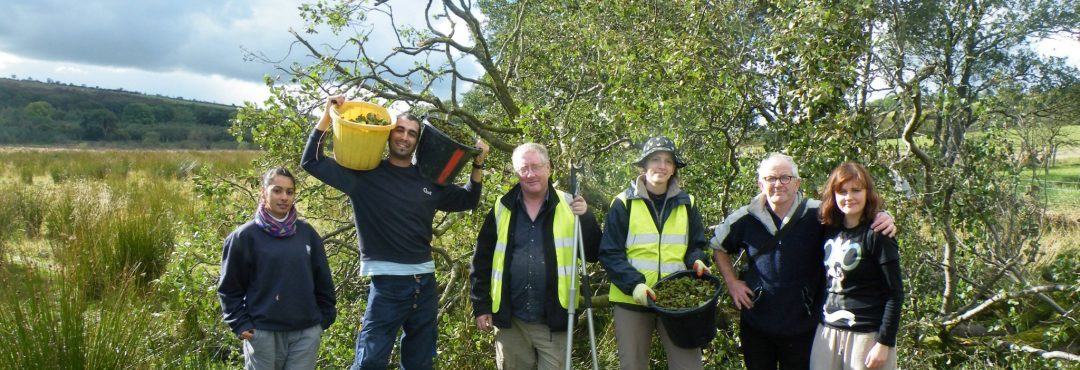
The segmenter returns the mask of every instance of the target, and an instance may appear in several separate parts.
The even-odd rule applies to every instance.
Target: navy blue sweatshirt
[[[347,195],[353,208],[361,260],[385,261],[404,264],[419,264],[431,261],[432,223],[436,210],[452,212],[474,209],[480,201],[481,183],[471,182],[464,187],[453,185],[440,186],[422,176],[417,166],[399,167],[384,160],[374,169],[365,171],[347,169],[323,154],[323,140],[327,132],[314,129],[310,137],[301,160],[302,168],[313,176]]]
[[[224,320],[237,335],[251,329],[274,331],[286,331],[301,330],[319,323],[324,330],[336,320],[336,297],[322,239],[310,225],[297,219],[295,235],[278,239],[264,231],[251,220],[235,230],[225,239],[222,257],[218,294],[221,302]]]

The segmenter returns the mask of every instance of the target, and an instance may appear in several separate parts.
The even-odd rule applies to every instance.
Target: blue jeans
[[[432,369],[436,353],[438,298],[437,286],[434,274],[425,274],[401,276],[381,275],[373,276],[370,283],[367,305],[360,332],[357,339],[355,358],[351,370],[370,369],[386,369],[392,349],[398,337],[398,332],[402,329],[400,352],[401,370]]]

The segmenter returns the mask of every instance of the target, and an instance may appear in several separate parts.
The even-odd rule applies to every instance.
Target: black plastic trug
[[[479,149],[456,142],[434,126],[428,123],[424,123],[424,128],[418,143],[416,153],[417,164],[422,175],[439,185],[445,185],[452,182],[464,167],[470,163],[472,158],[480,153]]]
[[[694,270],[683,270],[668,275],[657,281],[653,288],[657,290],[666,282],[671,280],[685,277],[708,280],[714,287],[714,291],[710,299],[702,305],[691,309],[675,310],[658,307],[652,299],[648,299],[648,306],[658,314],[667,332],[673,343],[682,348],[699,348],[710,342],[715,338],[717,330],[715,323],[717,301],[721,293],[719,277],[709,274],[697,277]]]

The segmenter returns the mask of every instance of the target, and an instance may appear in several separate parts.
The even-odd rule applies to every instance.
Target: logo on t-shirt
[[[859,264],[861,257],[862,249],[860,244],[850,241],[839,236],[826,241],[824,245],[824,252],[826,257],[824,263],[827,274],[830,278],[831,283],[828,288],[830,293],[841,293],[843,289],[844,278],[846,272],[854,270]],[[826,308],[825,313],[825,320],[830,323],[838,324],[840,320],[847,320],[847,324],[852,327],[855,323],[855,317],[853,313],[847,310],[843,309],[831,312]]]
[[[432,194],[432,192],[426,187],[422,189],[425,194],[429,196],[433,195]]]

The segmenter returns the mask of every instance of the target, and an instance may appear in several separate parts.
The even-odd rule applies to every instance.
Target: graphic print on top
[[[832,284],[828,288],[830,293],[842,293],[845,272],[855,270],[862,258],[861,254],[863,249],[859,243],[846,239],[841,236],[827,240],[824,246],[825,251],[825,268]],[[841,325],[841,320],[845,320],[848,326],[855,326],[855,314],[845,309],[844,302],[828,302],[824,308],[825,321],[835,325]],[[840,310],[829,312],[830,303],[835,307],[840,307]],[[829,298],[835,299],[835,294]]]

